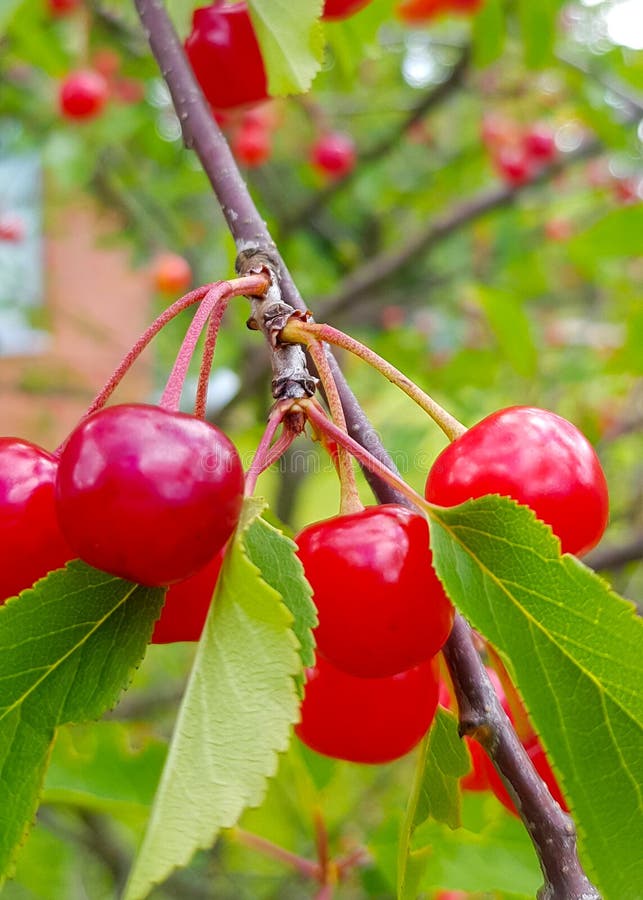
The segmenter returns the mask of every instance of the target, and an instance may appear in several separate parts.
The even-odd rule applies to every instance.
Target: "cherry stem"
[[[230,836],[239,843],[249,848],[256,850],[269,857],[292,867],[302,875],[308,878],[318,880],[320,872],[318,864],[302,857],[262,837],[238,828],[234,828],[229,831]]]
[[[146,330],[128,352],[122,361],[92,402],[82,418],[86,418],[94,412],[102,408],[133,364],[150,342],[162,329],[168,323],[185,309],[194,304],[201,301],[206,295],[213,285],[205,285],[188,293],[176,301],[161,314]]]
[[[263,294],[269,285],[266,276],[246,276],[246,277],[216,283],[212,285],[203,299],[188,329],[178,354],[159,403],[161,407],[174,411],[178,410],[184,384],[192,357],[202,331],[211,314],[213,315],[213,329],[209,336],[211,347],[210,364],[219,327],[229,300],[234,296],[258,293]]]
[[[313,340],[308,343],[307,348],[318,372],[326,397],[333,421],[343,432],[347,432],[346,421],[342,404],[326,353],[325,347],[321,341]],[[336,465],[340,481],[340,514],[345,515],[363,510],[363,505],[360,499],[351,456],[344,447],[340,445],[338,449]]]
[[[287,430],[271,448],[271,443],[279,426],[284,421],[284,417],[292,405],[292,401],[288,400],[275,404],[269,416],[268,422],[258,446],[256,450],[245,480],[245,496],[253,496],[258,476],[277,460],[290,445],[296,436],[294,432]]]
[[[294,317],[287,324],[282,331],[280,336],[282,340],[308,344],[310,350],[311,338],[329,343],[347,350],[373,367],[415,401],[437,424],[452,442],[468,429],[456,419],[411,380],[399,370],[368,347],[345,333],[326,324],[321,323],[305,322]]]
[[[398,491],[414,505],[420,508],[425,514],[433,508],[426,500],[405,482],[395,473],[389,469],[360,444],[339,428],[331,421],[317,401],[313,399],[305,399],[298,402],[315,428],[334,440],[339,445],[344,448],[369,470],[384,480]]]
[[[194,413],[196,418],[205,419],[207,410],[207,404],[209,381],[219,328],[225,307],[221,304],[215,308],[209,318],[207,328],[197,388]]]

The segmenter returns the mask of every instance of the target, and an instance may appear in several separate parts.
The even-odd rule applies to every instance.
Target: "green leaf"
[[[536,373],[538,360],[537,350],[533,338],[529,319],[519,301],[511,294],[490,288],[478,287],[475,294],[487,317],[490,326],[498,342],[500,350],[517,372],[526,377],[531,377]]]
[[[427,858],[426,850],[412,850],[411,845],[415,830],[431,817],[437,821],[445,823],[451,828],[457,828],[460,823],[460,795],[458,787],[459,780],[470,768],[469,756],[457,730],[457,722],[454,716],[439,707],[428,735],[422,743],[415,771],[414,781],[403,825],[400,831],[398,859],[398,899],[405,900],[415,897]]]
[[[263,517],[259,517],[249,527],[245,536],[245,546],[250,559],[260,571],[265,582],[281,595],[283,601],[293,616],[292,628],[298,640],[303,667],[313,666],[315,641],[312,632],[318,622],[316,609],[312,600],[312,589],[305,578],[303,566],[295,554],[296,544],[279,529],[267,522]],[[303,686],[303,674],[301,680]]]
[[[313,79],[319,70],[323,54],[324,38],[322,29],[318,20],[322,10],[322,0],[299,0],[295,12],[290,0],[249,0],[249,8],[267,71],[269,92],[275,96],[306,92],[310,87]]]
[[[495,61],[501,54],[505,45],[506,29],[502,0],[486,0],[478,14],[473,18],[473,61],[477,66],[484,67]]]
[[[87,725],[63,727],[58,734],[45,780],[42,801],[46,803],[57,803],[109,814],[122,820],[144,823],[152,803],[167,751],[166,744],[146,733],[137,735],[133,742],[131,729],[119,722],[100,722]]]
[[[544,66],[551,60],[556,34],[557,17],[560,5],[559,0],[541,0],[537,4],[530,0],[519,0],[518,6],[525,61],[528,66],[533,68]]]
[[[629,257],[638,257],[640,253],[640,236],[643,231],[643,205],[639,204],[613,210],[568,242],[568,251],[574,262],[586,271],[592,272],[607,259],[617,259]]]
[[[462,796],[462,826],[456,830],[432,820],[419,827],[416,836],[417,849],[412,852],[419,855],[424,852],[429,858],[419,885],[421,891],[435,891],[442,889],[470,892],[477,897],[493,892],[494,897],[510,898],[524,897],[533,899],[543,879],[533,846],[522,823],[506,812],[489,792],[466,793]]]
[[[572,556],[560,556],[560,545],[548,527],[538,521],[530,510],[506,498],[489,496],[448,509],[434,508],[431,513],[431,541],[436,568],[454,602],[475,627],[500,651],[514,678],[536,728],[553,759],[574,812],[582,848],[606,900],[634,900],[643,878],[643,817],[640,799],[643,776],[642,732],[643,700],[640,657],[643,622],[633,614],[633,606],[615,595],[603,580]]]
[[[299,718],[299,700],[294,682],[303,670],[292,628],[292,616],[276,591],[265,582],[246,551],[246,534],[261,513],[262,501],[247,500],[235,539],[229,547],[178,717],[145,837],[125,892],[125,900],[140,900],[175,868],[186,865],[196,850],[211,846],[221,828],[234,826],[245,808],[260,804],[266,791],[267,779],[276,773],[279,752],[287,749],[292,724]],[[272,540],[289,541],[274,531]]]
[[[164,599],[164,589],[141,587],[74,561],[0,607],[0,810],[0,874],[4,879],[34,816],[52,742],[58,725],[96,718],[115,704],[143,655]]]

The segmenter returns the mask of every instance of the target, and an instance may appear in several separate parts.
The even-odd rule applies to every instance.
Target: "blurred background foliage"
[[[250,188],[307,303],[317,317],[349,331],[397,365],[468,425],[502,405],[531,404],[548,407],[573,420],[597,446],[611,487],[611,522],[603,544],[591,559],[625,596],[635,600],[643,586],[642,368],[643,354],[643,205],[643,20],[635,0],[576,1],[487,0],[474,18],[441,18],[410,29],[395,17],[391,1],[375,0],[353,19],[327,25],[324,63],[308,95],[274,99],[259,111],[270,132],[270,159],[245,171]],[[88,195],[119,215],[122,225],[109,239],[128,246],[133,271],[166,249],[188,258],[197,284],[232,274],[235,249],[197,160],[184,146],[169,97],[128,0],[88,0],[72,15],[53,18],[45,0],[5,0],[0,8],[0,155],[40,154],[45,174],[45,213]],[[62,730],[54,754],[39,823],[23,852],[15,880],[3,892],[11,900],[112,897],[122,885],[149,808],[193,646],[152,646],[130,692],[108,722]],[[397,822],[405,806],[410,762],[374,768],[335,763],[295,745],[285,758],[262,809],[246,814],[242,827],[305,855],[314,855],[314,814],[321,810],[334,854],[366,843],[370,862],[336,891],[339,898],[394,897]],[[532,897],[541,879],[526,834],[491,796],[464,797],[464,832],[433,824],[425,897],[439,888],[461,889],[476,897]],[[232,435],[247,463],[260,437],[271,400],[266,352],[256,334],[245,329],[247,308],[241,300],[229,310],[217,351],[210,415]],[[281,865],[247,848],[239,834],[229,835],[154,893],[157,897],[292,898],[311,896],[311,888]],[[428,467],[445,440],[393,387],[355,361],[341,356],[348,380],[407,480],[421,490]],[[304,440],[297,453],[262,477],[258,488],[291,529],[337,512],[339,494],[332,467]],[[530,184],[507,185],[493,162],[492,124],[511,131],[543,123],[555,137],[556,157]],[[111,65],[112,96],[103,114],[82,124],[62,118],[56,102],[59,83],[71,69]],[[328,182],[310,165],[310,150],[318,134],[329,129],[349,133],[357,145],[357,168],[342,180]],[[160,391],[185,328],[184,316],[165,331],[153,349],[156,386]],[[193,4],[173,0],[168,5],[181,36],[187,35]],[[233,144],[244,113],[224,117],[222,125]],[[169,301],[159,295],[149,317]]]

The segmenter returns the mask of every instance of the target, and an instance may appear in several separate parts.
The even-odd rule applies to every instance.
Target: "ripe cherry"
[[[349,135],[339,132],[330,132],[318,138],[311,150],[311,162],[316,169],[329,178],[337,179],[347,175],[354,167],[357,159],[354,141]]]
[[[596,453],[582,433],[570,422],[547,410],[517,406],[498,411],[482,420],[445,448],[433,464],[426,482],[425,495],[429,501],[446,507],[489,494],[502,494],[530,507],[539,518],[549,524],[561,542],[563,552],[581,555],[597,544],[605,529],[608,518],[608,499],[607,484]]]
[[[372,1],[370,0],[325,0],[322,16],[323,20],[340,20],[352,16]]]
[[[266,128],[260,125],[242,123],[232,140],[232,150],[237,160],[243,165],[249,168],[260,166],[270,158],[272,150],[272,144],[270,135]]]
[[[523,145],[528,156],[534,161],[538,163],[546,163],[551,161],[555,158],[557,151],[553,133],[547,125],[541,124],[535,124],[524,133],[523,140]]]
[[[167,252],[157,255],[152,264],[152,277],[155,288],[160,292],[171,295],[182,294],[190,287],[192,280],[192,271],[189,263],[184,257],[175,253]]]
[[[523,744],[536,770],[549,790],[553,798],[566,813],[570,811],[542,745],[538,737],[536,735]],[[507,809],[514,815],[518,816],[518,812],[511,797],[498,773],[489,759],[485,756],[483,763],[486,767],[489,785],[494,794]]]
[[[61,533],[55,511],[54,490],[57,467],[56,459],[43,449],[27,441],[6,437],[0,439],[0,543],[4,563],[0,567],[0,603],[28,588],[50,571],[61,567],[75,555]]]
[[[82,120],[93,118],[101,112],[107,102],[109,91],[108,83],[104,76],[94,70],[86,69],[70,73],[61,83],[59,95],[59,103],[62,114],[69,119]]]
[[[434,717],[438,696],[437,668],[432,661],[388,678],[357,678],[334,667],[326,660],[319,658],[314,668],[307,670],[305,696],[301,709],[301,720],[294,731],[305,744],[318,752],[331,757],[361,763],[385,763],[405,755],[423,738]]]
[[[48,0],[48,8],[51,15],[57,17],[61,17],[69,14],[81,6],[81,0]]]
[[[528,182],[532,177],[533,173],[531,160],[522,148],[509,145],[501,147],[494,155],[493,160],[495,166],[503,180],[508,184],[512,186],[519,186]]]
[[[235,447],[221,430],[197,418],[151,406],[133,404],[109,407],[91,415],[72,432],[61,453],[56,486],[57,511],[62,532],[78,556],[99,569],[150,586],[166,585],[188,578],[212,560],[234,531],[241,508],[244,482],[242,466]]]
[[[209,103],[216,109],[224,109],[264,100],[268,94],[265,68],[246,2],[227,4],[221,0],[216,0],[211,5],[194,10],[191,31],[185,43],[185,49],[197,79]]]
[[[406,670],[432,657],[441,649],[451,630],[455,613],[432,567],[428,525],[424,517],[403,507],[392,504],[370,507],[356,513],[339,516],[308,526],[297,536],[298,554],[313,590],[320,621],[315,633],[319,654],[344,671],[359,677],[381,678]]]
[[[182,641],[198,641],[201,636],[223,560],[224,553],[223,548],[208,564],[187,579],[175,583],[168,588],[164,605],[159,619],[156,623],[151,640],[152,643],[168,643]]]

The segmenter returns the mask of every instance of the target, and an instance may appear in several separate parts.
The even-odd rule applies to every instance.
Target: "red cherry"
[[[527,752],[536,770],[548,788],[552,796],[565,812],[570,812],[539,738],[536,736],[524,745]],[[500,776],[489,759],[485,757],[484,763],[486,767],[490,787],[494,794],[507,809],[514,815],[518,816],[517,810]]]
[[[121,59],[118,53],[114,50],[108,47],[104,47],[99,49],[94,53],[92,61],[93,69],[107,79],[113,78],[119,70],[121,65]]]
[[[527,407],[513,407],[492,413],[444,449],[431,468],[426,482],[425,495],[429,501],[447,507],[489,494],[503,494],[531,508],[539,518],[550,525],[561,542],[563,552],[581,555],[597,544],[605,529],[608,518],[608,494],[606,481],[595,451],[581,432],[571,423],[550,411]]]
[[[152,278],[156,289],[162,293],[173,295],[184,293],[190,287],[192,280],[192,271],[190,265],[186,259],[178,254],[168,252],[159,254],[154,260],[152,266]]]
[[[165,585],[188,578],[211,561],[212,557],[222,548],[236,526],[242,503],[244,480],[240,459],[233,444],[220,429],[194,417],[152,406],[132,404],[109,407],[90,416],[73,431],[61,453],[56,488],[57,511],[61,528],[70,545],[83,560],[99,569],[150,586]]]
[[[242,123],[232,141],[232,150],[237,160],[243,165],[249,168],[260,166],[270,158],[272,147],[270,135],[265,127],[253,124],[247,125]]]
[[[0,241],[4,241],[12,243],[18,243],[25,239],[26,233],[26,229],[24,221],[21,217],[16,214],[9,213],[0,216]]]
[[[405,755],[423,738],[434,717],[438,696],[437,666],[430,662],[388,678],[357,678],[334,667],[326,660],[319,658],[314,668],[308,669],[305,696],[301,709],[301,720],[294,731],[305,744],[318,752],[331,757],[361,763],[385,763]]]
[[[57,17],[61,17],[67,15],[81,6],[81,0],[48,0],[48,8],[51,15]]]
[[[322,16],[323,20],[340,20],[353,15],[368,4],[372,0],[325,0]]]
[[[466,900],[469,895],[464,892],[460,891],[440,891],[435,895],[435,900]]]
[[[357,156],[353,139],[349,135],[338,132],[330,132],[320,137],[313,146],[311,152],[311,161],[314,167],[323,174],[331,178],[340,178],[346,175],[354,168]]]
[[[267,82],[264,64],[246,3],[242,2],[227,4],[221,0],[216,0],[211,5],[197,9],[193,13],[192,30],[185,43],[185,49],[197,79],[209,103],[217,109],[234,107],[263,100],[268,97]]]
[[[574,229],[573,225],[570,220],[562,218],[553,218],[545,222],[544,229],[545,236],[550,240],[556,242],[563,242],[567,240],[573,235]]]
[[[531,162],[524,149],[512,146],[505,146],[500,148],[494,156],[493,160],[495,166],[503,180],[512,186],[519,186],[526,183],[531,179],[533,174]]]
[[[68,75],[61,84],[59,95],[59,103],[62,114],[69,119],[87,119],[97,116],[102,110],[108,100],[109,88],[106,79],[99,73],[93,70],[79,70]]]
[[[74,554],[61,533],[55,513],[54,490],[57,467],[56,459],[43,449],[27,441],[7,437],[0,439],[0,544],[3,554],[3,562],[0,568],[0,603],[29,587],[52,570],[62,567]]]
[[[454,611],[432,567],[427,520],[423,516],[400,506],[391,504],[371,507],[357,513],[339,516],[308,526],[297,536],[298,554],[313,590],[320,621],[315,633],[319,653],[345,672],[364,678],[380,678],[404,671],[434,656],[448,638],[453,623]]]
[[[539,163],[546,163],[551,161],[555,158],[557,151],[552,131],[548,126],[541,124],[535,124],[523,135],[523,145],[528,156],[533,160]]]
[[[152,643],[166,643],[182,641],[199,641],[209,609],[216,584],[222,565],[224,553],[223,548],[208,564],[189,578],[171,585],[168,590],[161,615],[155,626],[151,640]]]

